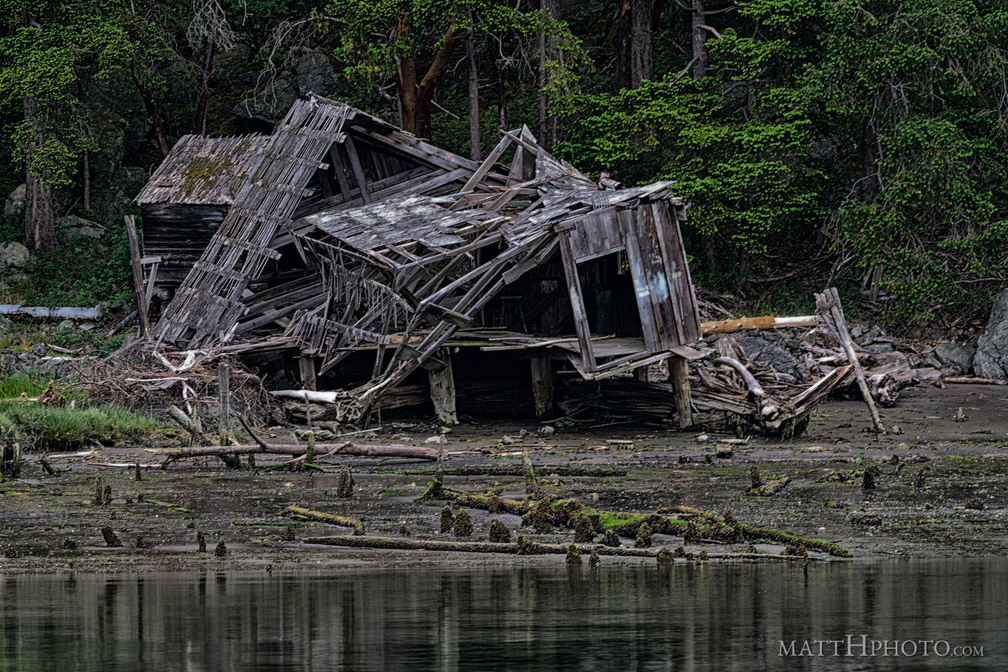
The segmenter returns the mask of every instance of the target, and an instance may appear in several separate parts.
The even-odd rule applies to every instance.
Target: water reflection
[[[155,574],[119,576],[23,576],[0,578],[0,670],[241,670],[744,670],[1005,669],[1008,665],[1007,562],[1001,558],[918,562],[836,564],[802,569],[785,565],[641,567],[605,567],[599,570],[516,569],[337,571],[326,574]],[[934,640],[984,647],[984,658],[781,656],[779,641],[797,641],[796,654],[805,641],[862,636],[883,640]]]

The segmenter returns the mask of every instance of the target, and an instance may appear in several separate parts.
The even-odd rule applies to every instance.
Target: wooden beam
[[[137,307],[141,325],[141,335],[145,338],[149,338],[151,333],[146,296],[146,290],[144,286],[140,252],[134,216],[126,215],[124,219],[128,242]]]
[[[703,335],[723,333],[732,333],[752,329],[771,329],[791,327],[812,327],[820,324],[819,317],[814,316],[780,317],[767,316],[753,317],[746,317],[701,323],[701,328]]]
[[[223,445],[225,437],[230,430],[230,368],[228,363],[225,358],[218,365],[218,388],[219,410],[219,432]]]
[[[511,138],[505,135],[491,152],[486,159],[467,181],[461,191],[466,192],[474,190],[476,186],[486,175],[512,142]]]
[[[533,356],[530,360],[531,364],[532,385],[535,402],[536,417],[540,419],[552,417],[554,401],[554,376],[552,359]]]
[[[838,293],[835,288],[828,288],[821,294],[816,294],[817,310],[824,312],[828,311],[832,316],[837,336],[850,364],[853,366],[858,385],[870,412],[874,428],[879,433],[884,433],[885,429],[865,378],[863,370],[858,360],[853,347],[853,342],[849,334]]]
[[[347,134],[344,144],[353,172],[359,188],[361,197],[365,204],[372,203],[372,198],[368,191],[366,180],[360,160],[352,137]]]
[[[344,203],[351,200],[349,181],[347,177],[345,163],[342,159],[339,153],[339,145],[334,143],[331,147],[329,153],[330,160],[333,165],[334,172]]]
[[[440,358],[447,364],[439,370],[433,368],[427,369],[430,388],[430,394],[438,421],[445,425],[459,425],[456,408],[456,395],[451,358],[447,351],[443,351]]]
[[[559,236],[559,243],[573,315],[575,327],[578,338],[584,368],[586,373],[591,373],[597,371],[597,366],[591,342],[591,336],[580,286],[578,271],[570,249],[569,234],[562,232]]]
[[[145,302],[149,309],[149,307],[152,299],[158,273],[160,262],[160,257],[156,257],[157,260],[152,262],[148,275],[145,293]]]
[[[668,360],[670,382],[673,387],[673,394],[676,406],[679,429],[689,429],[692,425],[691,403],[690,392],[690,384],[688,374],[688,361],[684,358],[676,356]]]
[[[299,357],[298,360],[300,380],[302,388],[306,390],[315,391],[317,387],[316,372],[316,361],[314,357]]]

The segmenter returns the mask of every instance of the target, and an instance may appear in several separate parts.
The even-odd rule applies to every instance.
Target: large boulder
[[[3,212],[4,217],[11,219],[19,219],[24,213],[26,194],[26,184],[21,182],[8,196],[5,202]]]
[[[274,124],[280,121],[299,96],[299,92],[296,79],[292,74],[285,72],[278,76],[234,107],[232,111],[235,115],[243,118],[259,120]]]
[[[937,345],[934,350],[934,355],[944,366],[951,367],[960,373],[965,374],[969,373],[972,368],[972,364],[976,351],[973,347],[952,342],[942,342]]]
[[[6,245],[0,245],[0,272],[5,272],[9,270],[21,269],[28,263],[30,256],[30,252],[24,245],[19,242],[14,241]]]
[[[1001,292],[995,299],[989,319],[985,328],[978,340],[978,347],[973,359],[973,367],[975,375],[979,377],[1008,381],[1008,289]]]
[[[71,241],[83,238],[101,238],[106,232],[106,228],[93,221],[74,215],[67,215],[56,220],[56,224],[60,237],[64,241]]]
[[[787,382],[800,383],[804,381],[804,373],[799,361],[793,354],[780,345],[774,343],[770,341],[781,336],[772,332],[768,332],[757,335],[748,335],[742,338],[739,342],[746,355],[750,360],[763,362],[779,374],[784,374],[792,379]]]
[[[296,75],[299,92],[303,96],[312,93],[324,96],[331,96],[339,87],[339,77],[337,72],[329,58],[323,54],[316,52],[311,52],[297,60],[292,68]]]

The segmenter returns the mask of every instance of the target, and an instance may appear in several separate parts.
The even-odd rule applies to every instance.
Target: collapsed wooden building
[[[297,367],[298,390],[277,391],[307,403],[324,403],[329,417],[346,423],[366,420],[369,412],[430,398],[442,423],[457,423],[458,380],[483,386],[522,367],[529,407],[541,419],[554,414],[554,376],[560,371],[586,382],[618,377],[668,360],[667,413],[688,427],[691,413],[687,359],[700,354],[690,346],[701,339],[701,324],[680,231],[686,208],[667,182],[627,189],[607,189],[543,150],[527,128],[507,132],[485,161],[477,162],[449,153],[348,105],[314,96],[296,103],[272,135],[218,139],[184,136],[136,199],[141,210],[146,280],[141,296],[141,313],[163,304],[147,336],[156,344],[244,353],[286,361]]]

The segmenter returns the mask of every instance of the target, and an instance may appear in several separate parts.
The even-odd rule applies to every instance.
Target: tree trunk
[[[504,74],[496,60],[494,64],[496,73],[495,82],[495,89],[498,111],[498,129],[509,130],[509,125],[508,104],[505,83]]]
[[[91,208],[90,189],[90,169],[89,150],[85,149],[82,156],[82,197],[83,207],[85,211],[90,212]]]
[[[467,58],[469,69],[468,94],[469,114],[470,158],[477,162],[481,159],[480,136],[480,118],[478,72],[475,54],[475,39],[473,30],[471,28],[467,33]],[[472,17],[471,8],[467,8],[467,16],[470,26],[472,26]]]
[[[431,116],[436,88],[447,66],[454,47],[457,28],[452,26],[445,35],[442,46],[420,80],[416,60],[411,57],[399,57],[397,61],[396,84],[401,113],[403,129],[419,137],[430,138],[431,130]],[[400,19],[399,34],[407,30],[408,26],[404,19]]]
[[[653,6],[651,0],[621,0],[618,18],[619,46],[619,55],[617,63],[617,83],[620,88],[638,89],[643,82],[653,76],[652,28],[655,19]]]
[[[860,183],[861,198],[866,203],[871,204],[877,201],[880,188],[878,165],[878,140],[872,120],[867,120],[863,123],[862,132],[861,154],[862,166],[862,179]]]
[[[147,122],[151,127],[154,133],[159,149],[164,157],[167,157],[171,147],[166,133],[158,113],[151,93],[141,79],[136,61],[134,59],[130,69],[131,76],[137,89],[145,108]]]
[[[43,141],[41,124],[37,117],[38,103],[30,96],[23,100],[24,117],[32,126],[35,144],[27,149],[26,156],[25,245],[32,250],[46,247],[51,243],[55,229],[53,206],[53,194],[51,185],[47,183],[45,171],[34,165],[34,157],[35,147]]]
[[[195,132],[200,135],[206,135],[206,117],[210,91],[210,81],[215,53],[216,37],[216,30],[208,36],[205,49],[204,60],[202,71],[202,78],[201,89],[197,101],[197,106],[195,122]]]
[[[551,84],[547,71],[547,62],[552,59],[562,59],[562,54],[552,44],[552,40],[547,38],[544,31],[540,30],[538,35],[539,41],[539,86],[540,90],[538,103],[539,109],[539,143],[546,151],[551,151],[558,135],[558,125],[556,117],[548,116],[545,88]],[[559,7],[556,0],[540,0],[540,9],[553,20],[559,16]]]
[[[692,7],[692,43],[693,65],[692,74],[694,79],[698,80],[704,78],[708,71],[709,58],[706,43],[707,38],[705,9],[702,0],[694,0]]]

